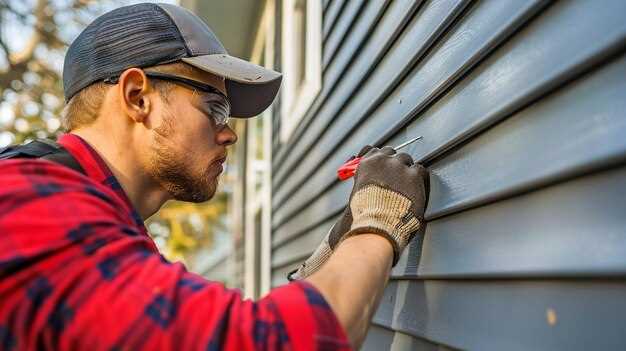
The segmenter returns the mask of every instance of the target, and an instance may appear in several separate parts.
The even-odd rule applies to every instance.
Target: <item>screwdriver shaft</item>
[[[418,137],[411,139],[393,148],[396,150],[396,151],[416,141],[421,139],[422,137],[423,136],[418,136]]]

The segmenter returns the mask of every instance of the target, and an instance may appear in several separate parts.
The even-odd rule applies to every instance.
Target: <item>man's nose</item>
[[[223,129],[217,134],[217,142],[219,145],[223,145],[227,146],[232,145],[236,143],[238,139],[237,135],[229,125],[225,125]]]

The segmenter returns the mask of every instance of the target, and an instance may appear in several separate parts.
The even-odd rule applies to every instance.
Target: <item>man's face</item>
[[[238,138],[230,126],[219,126],[211,115],[211,104],[215,104],[217,99],[222,99],[218,95],[203,92],[174,84],[166,99],[162,99],[154,112],[160,115],[156,120],[161,123],[153,129],[153,138],[148,171],[153,178],[177,200],[192,202],[201,202],[209,200],[214,195],[227,153],[226,146],[234,144]],[[178,75],[208,84],[225,93],[224,81],[220,78],[201,71],[194,74]]]

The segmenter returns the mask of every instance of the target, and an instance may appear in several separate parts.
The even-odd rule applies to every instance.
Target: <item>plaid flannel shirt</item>
[[[346,336],[329,306],[315,288],[306,282],[296,282],[276,289],[257,302],[242,299],[238,290],[232,290],[187,271],[182,264],[169,262],[162,257],[147,232],[142,220],[102,158],[83,139],[67,133],[59,141],[76,159],[86,171],[87,177],[61,165],[38,159],[15,159],[0,161],[0,350],[31,350],[35,349],[90,350],[344,350],[350,349]]]

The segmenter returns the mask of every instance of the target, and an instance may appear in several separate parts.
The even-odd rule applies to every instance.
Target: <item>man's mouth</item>
[[[214,163],[219,164],[223,164],[226,160],[226,158],[228,157],[224,156],[222,157],[221,157],[215,160]]]
[[[211,166],[212,166],[218,169],[218,173],[220,173],[223,171],[224,167],[223,165],[226,160],[226,156],[222,156],[224,157],[221,157],[212,162]]]

